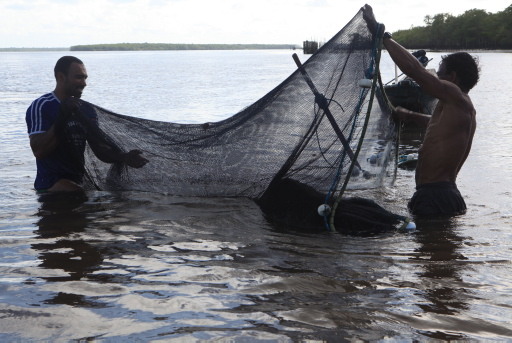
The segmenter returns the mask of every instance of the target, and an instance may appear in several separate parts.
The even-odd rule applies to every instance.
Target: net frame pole
[[[340,128],[337,124],[328,106],[328,102],[324,95],[319,92],[309,75],[303,66],[297,54],[295,52],[292,56],[301,74],[315,96],[315,101],[318,105],[325,113],[330,123],[348,155],[351,160],[358,168],[362,170],[353,151]]]

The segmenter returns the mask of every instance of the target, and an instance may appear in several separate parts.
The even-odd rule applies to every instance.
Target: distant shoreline
[[[149,51],[172,50],[248,50],[271,49],[294,49],[301,48],[293,44],[184,44],[152,43],[117,43],[115,44],[76,45],[70,47],[70,51]]]
[[[19,47],[0,48],[0,52],[15,52],[60,51],[156,51],[179,50],[262,50],[266,49],[270,50],[275,49],[290,49],[288,50],[302,49],[301,46],[293,44],[178,44],[156,43],[117,43],[115,44],[104,44],[82,45],[77,45],[69,47],[57,47],[51,48],[31,47],[29,48],[25,47],[17,48]]]
[[[240,44],[235,45],[221,45],[225,48],[201,48],[197,47],[193,49],[192,48],[172,49],[99,49],[95,50],[91,49],[77,50],[71,50],[71,48],[24,48],[0,48],[0,52],[36,52],[81,51],[145,51],[192,50],[259,50],[266,49],[270,50],[273,49],[280,50],[284,49],[289,50],[302,50],[302,47],[294,45],[273,45],[251,44],[244,45]],[[465,50],[455,49],[423,49],[429,52],[446,52],[465,51],[471,53],[484,53],[488,52],[505,53],[512,53],[512,49],[469,49]],[[187,44],[188,47],[194,44]],[[205,46],[201,44],[196,46]],[[230,48],[227,46],[233,46]],[[412,50],[416,49],[407,49]]]

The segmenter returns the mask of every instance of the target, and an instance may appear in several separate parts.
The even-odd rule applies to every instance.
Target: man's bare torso
[[[476,126],[475,116],[476,112],[468,95],[463,93],[460,98],[453,102],[446,104],[440,101],[437,106],[428,124],[423,144],[419,150],[419,158],[416,173],[416,184],[419,185],[430,183],[447,181],[451,182],[455,182],[459,171],[467,157],[471,148],[472,141]]]

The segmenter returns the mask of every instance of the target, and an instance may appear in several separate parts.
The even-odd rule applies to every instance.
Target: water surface
[[[399,341],[442,339],[502,341],[512,339],[512,278],[511,273],[512,243],[512,163],[510,147],[512,143],[512,53],[478,53],[482,66],[482,79],[471,94],[477,110],[478,125],[472,152],[459,176],[458,185],[468,204],[468,213],[455,218],[417,221],[417,230],[362,237],[323,232],[316,233],[284,231],[269,223],[255,203],[246,199],[200,199],[136,192],[90,192],[86,198],[38,198],[32,188],[36,168],[28,143],[24,120],[25,110],[33,99],[54,88],[53,66],[60,52],[28,52],[20,53],[0,53],[0,176],[0,336],[3,341],[68,341],[72,340],[125,341],[274,341],[287,342],[304,340],[338,342],[346,340]],[[115,112],[156,120],[197,123],[224,119],[252,103],[286,78],[294,69],[290,51],[180,51],[172,52],[80,52],[90,76],[83,98]],[[414,171],[399,170],[395,185],[372,193],[383,206],[405,214],[407,200],[414,191]],[[421,143],[421,136],[410,135],[403,143],[403,147],[413,149]],[[394,67],[385,54],[382,69],[386,80],[392,77]],[[433,68],[439,63],[440,53],[430,53]]]

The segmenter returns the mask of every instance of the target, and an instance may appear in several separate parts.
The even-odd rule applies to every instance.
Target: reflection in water
[[[430,330],[418,330],[422,335],[436,339],[448,340],[466,338],[462,335],[453,334],[453,326],[445,325],[454,319],[450,316],[455,316],[469,308],[470,295],[463,281],[463,277],[468,268],[468,264],[461,262],[468,259],[461,252],[464,240],[458,233],[461,226],[457,217],[442,217],[438,218],[414,218],[418,229],[413,236],[418,244],[409,260],[418,262],[419,269],[415,273],[418,278],[417,288],[416,292],[420,300],[415,305],[424,312],[420,316],[424,318],[423,328],[430,326]],[[402,126],[400,140],[400,154],[417,153],[423,141],[424,129],[412,125]],[[409,170],[414,173],[415,166]]]
[[[45,194],[40,196],[39,200],[41,204],[38,214],[40,218],[37,223],[38,229],[36,233],[41,243],[33,243],[32,248],[39,252],[39,257],[41,261],[40,268],[48,269],[48,273],[40,278],[50,282],[61,282],[79,280],[85,278],[99,266],[103,260],[100,252],[90,244],[78,237],[88,226],[90,221],[81,206],[87,201],[86,195],[81,193]],[[62,292],[58,292],[53,298],[44,301],[49,304],[64,304],[96,307],[98,305],[85,300],[84,296]]]
[[[453,316],[469,308],[471,294],[464,284],[463,275],[469,267],[467,263],[461,262],[468,259],[460,252],[465,238],[458,234],[459,227],[457,217],[450,218],[426,219],[416,219],[419,229],[415,236],[419,245],[416,250],[417,256],[412,258],[422,262],[423,271],[416,272],[419,277],[421,295],[427,302],[417,304],[424,312],[427,318],[432,314],[436,317]],[[465,336],[455,335],[439,331],[423,332],[424,335],[437,339],[461,339]]]
[[[460,263],[467,259],[461,252],[464,238],[458,235],[459,225],[456,217],[435,218],[415,218],[418,229],[414,236],[418,244],[409,260],[416,261],[421,269],[415,272],[418,278],[418,283],[416,292],[421,300],[414,304],[424,312],[420,316],[424,318],[423,327],[430,325],[435,330],[417,330],[423,335],[436,339],[464,339],[463,335],[450,334],[448,329],[443,329],[445,324],[450,321],[451,317],[469,308],[470,296],[463,283],[463,274],[468,267],[468,263]],[[411,125],[402,127],[400,139],[400,154],[417,153],[423,141],[424,129]]]

